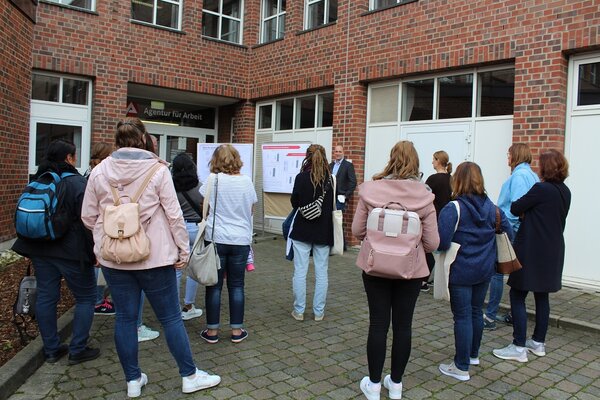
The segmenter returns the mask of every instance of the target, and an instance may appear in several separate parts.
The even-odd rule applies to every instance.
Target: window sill
[[[303,30],[296,33],[297,36],[301,35],[317,30],[331,26],[336,25],[337,23],[337,21],[333,21],[335,22],[332,22],[308,29]]]
[[[248,49],[248,46],[219,39],[208,36],[203,35],[202,37],[205,41],[206,40],[223,44],[229,45],[235,47],[246,49]]]
[[[62,8],[81,12],[89,14],[98,16],[99,14],[95,10],[91,10],[79,7],[76,7],[47,0],[40,0],[41,3],[49,4],[55,6]]]
[[[407,5],[408,4],[417,2],[419,0],[406,0],[401,3],[396,4],[368,11],[362,14],[361,13],[361,17],[370,15],[376,13],[394,8],[401,6]]]
[[[261,43],[251,46],[252,49],[260,48],[261,47],[272,44],[278,42],[283,41],[284,38],[283,37],[281,38],[275,39],[267,42]]]
[[[166,31],[183,35],[187,34],[181,30],[177,29],[154,24],[142,21],[135,20],[130,18],[130,22],[133,24],[154,28]]]

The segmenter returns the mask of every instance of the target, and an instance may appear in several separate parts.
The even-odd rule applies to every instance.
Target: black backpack
[[[35,334],[28,333],[29,328],[28,326],[35,318],[37,294],[37,281],[35,276],[31,275],[31,262],[29,262],[26,274],[22,279],[19,285],[18,290],[13,308],[13,322],[19,334],[22,344],[26,345],[29,340],[35,338]]]

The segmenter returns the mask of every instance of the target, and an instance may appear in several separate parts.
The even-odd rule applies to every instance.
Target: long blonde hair
[[[210,171],[212,173],[217,173],[222,172],[231,175],[239,174],[243,165],[240,155],[236,148],[230,144],[223,144],[216,148],[209,163]]]
[[[400,141],[394,145],[390,152],[390,158],[386,166],[383,171],[373,176],[373,180],[379,180],[391,175],[392,179],[398,179],[419,178],[419,160],[417,152],[412,142],[408,141]]]
[[[323,185],[323,188],[330,175],[328,162],[325,150],[323,146],[316,144],[311,144],[307,150],[305,159],[304,159],[301,167],[301,171],[310,171],[311,182],[315,191],[318,185]]]
[[[452,164],[449,160],[449,157],[446,151],[441,150],[434,153],[433,152],[433,156],[440,164],[446,171],[449,174],[453,173],[452,172]]]

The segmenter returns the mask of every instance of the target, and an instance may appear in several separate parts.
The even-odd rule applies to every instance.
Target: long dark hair
[[[38,171],[35,176],[38,176],[45,172],[50,171],[58,173],[75,170],[75,168],[66,161],[68,155],[75,156],[76,154],[76,147],[74,143],[63,139],[56,139],[49,144],[43,159],[38,167]]]
[[[185,192],[197,186],[199,182],[197,175],[196,165],[189,155],[185,153],[180,153],[172,160],[172,176],[176,192]]]

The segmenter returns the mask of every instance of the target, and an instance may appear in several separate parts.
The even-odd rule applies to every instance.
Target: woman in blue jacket
[[[460,247],[455,260],[451,265],[449,279],[450,304],[454,319],[455,353],[453,362],[449,364],[440,364],[439,368],[442,373],[462,381],[470,380],[469,365],[479,365],[479,351],[483,330],[483,318],[482,307],[490,280],[495,271],[497,252],[495,242],[495,227],[496,207],[485,193],[484,182],[480,167],[473,162],[464,162],[459,165],[453,177],[452,184],[453,195],[460,209],[460,218],[454,202],[447,204],[440,213],[438,224],[440,240],[439,250],[443,251],[448,250],[452,242],[458,243]],[[513,232],[509,222],[504,213],[500,210],[502,226],[512,240]]]

